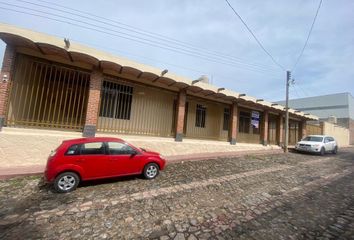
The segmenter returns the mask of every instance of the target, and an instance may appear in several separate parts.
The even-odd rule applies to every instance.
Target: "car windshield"
[[[302,140],[305,141],[318,142],[322,142],[323,141],[323,137],[309,136],[306,137]]]

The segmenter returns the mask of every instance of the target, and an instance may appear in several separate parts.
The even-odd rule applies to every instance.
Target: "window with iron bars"
[[[196,111],[196,119],[195,126],[198,127],[205,128],[206,111],[206,107],[203,106],[199,104],[197,104]]]
[[[131,115],[131,111],[133,91],[133,87],[120,84],[107,81],[103,82],[101,102],[100,115],[102,117],[106,117],[110,118],[130,120]]]

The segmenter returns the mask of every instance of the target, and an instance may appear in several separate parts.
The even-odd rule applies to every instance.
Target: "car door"
[[[332,137],[328,138],[330,139],[331,146],[331,150],[334,150],[336,146],[336,142],[334,138]]]
[[[76,160],[76,164],[80,166],[84,169],[85,174],[85,178],[89,179],[105,177],[109,175],[109,158],[106,154],[106,147],[104,142],[90,142],[88,143],[81,144],[80,149],[80,154]]]
[[[332,151],[333,149],[332,144],[333,146],[332,142],[331,142],[329,137],[325,137],[324,142],[324,146],[326,151]]]
[[[142,172],[141,166],[141,153],[140,153],[127,144],[123,142],[107,142],[107,146],[109,157],[110,171],[110,175],[113,176],[125,175],[134,174]]]

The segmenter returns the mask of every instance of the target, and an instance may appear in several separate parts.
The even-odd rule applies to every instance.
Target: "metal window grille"
[[[230,108],[224,108],[223,123],[223,129],[224,131],[228,131],[230,126]]]
[[[196,119],[195,126],[198,127],[205,128],[206,112],[206,107],[203,106],[199,104],[197,104],[196,109]]]
[[[61,65],[20,54],[19,53],[16,58],[16,62],[14,74],[14,79],[12,83],[8,107],[7,122],[7,126],[16,126],[65,129],[72,129],[81,130],[84,124],[87,104],[90,74],[89,73],[74,69]]]
[[[133,87],[120,84],[107,81],[104,80],[102,90],[102,98],[100,112],[100,117],[106,117],[110,118],[130,120],[131,112],[132,101],[133,91]]]

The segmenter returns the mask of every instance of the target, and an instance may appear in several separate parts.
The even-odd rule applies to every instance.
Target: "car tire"
[[[323,156],[325,155],[325,148],[323,146],[320,151],[320,155]]]
[[[76,189],[80,181],[80,179],[78,175],[76,173],[72,172],[63,172],[56,177],[54,183],[54,188],[57,192],[62,193],[67,193],[72,191]]]
[[[336,145],[332,152],[332,154],[337,154],[338,150],[338,147]]]
[[[150,163],[146,165],[145,166],[143,172],[143,174],[146,179],[153,179],[158,176],[159,172],[159,166],[155,163]]]

